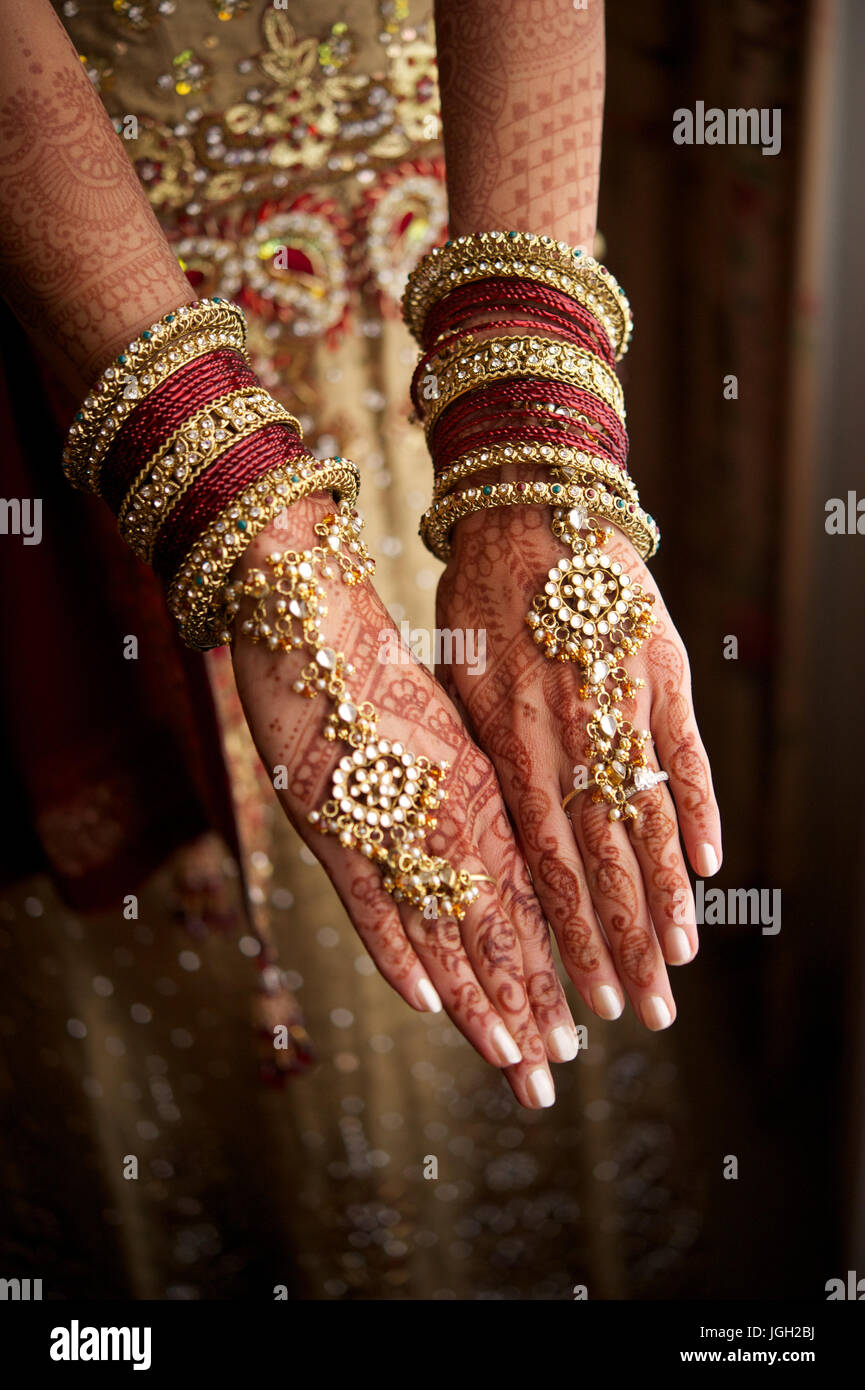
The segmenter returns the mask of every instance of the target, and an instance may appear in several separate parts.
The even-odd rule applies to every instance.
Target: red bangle
[[[483,436],[489,434],[491,425],[498,433],[503,429],[527,429],[531,432],[543,431],[542,439],[564,441],[565,434],[576,443],[592,449],[625,469],[628,449],[628,436],[617,417],[592,395],[563,383],[545,383],[540,391],[537,382],[504,382],[493,384],[458,399],[443,412],[432,433],[429,443],[436,471],[446,467],[462,454],[482,446]],[[591,429],[579,420],[562,417],[548,416],[533,409],[539,401],[548,402],[589,415],[598,428]],[[525,416],[530,411],[533,417],[532,422],[526,422]]]
[[[209,352],[184,364],[140,402],[118,430],[102,462],[100,494],[116,515],[129,488],[145,463],[180,426],[197,410],[233,390],[261,385],[259,380],[239,352],[230,347]]]
[[[308,455],[308,451],[292,426],[284,422],[275,422],[265,426],[227,450],[197,479],[172,510],[158,534],[153,553],[153,569],[165,582],[170,580],[200,535],[232,500],[264,473],[291,459]]]
[[[543,309],[571,326],[580,325],[594,340],[594,351],[612,368],[615,360],[612,348],[604,330],[588,309],[564,292],[529,280],[520,279],[506,280],[494,278],[455,287],[429,311],[423,328],[423,345],[427,350],[441,334],[484,307],[495,308],[515,305],[522,309]]]

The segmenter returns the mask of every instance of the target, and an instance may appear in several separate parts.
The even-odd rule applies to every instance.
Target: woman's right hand
[[[379,870],[360,854],[319,831],[307,818],[328,799],[332,774],[347,745],[325,741],[322,730],[330,710],[326,695],[310,700],[291,688],[308,658],[303,652],[275,653],[238,632],[232,646],[237,684],[251,732],[263,761],[276,782],[286,814],[328,873],[357,931],[385,980],[415,1009],[437,1011],[442,1007],[486,1061],[504,1070],[516,1098],[529,1109],[552,1104],[554,1092],[548,1061],[570,1060],[577,1052],[576,1030],[555,969],[547,927],[511,829],[492,766],[468,736],[454,706],[428,670],[406,654],[406,663],[381,660],[384,647],[400,642],[391,619],[369,581],[349,588],[337,576],[327,584],[326,641],[353,663],[352,696],[370,701],[380,716],[380,734],[449,767],[437,828],[426,840],[428,852],[445,857],[455,868],[492,878],[478,883],[479,895],[460,922],[452,918],[426,919],[419,909],[395,901],[384,891]],[[307,549],[319,543],[312,528],[334,506],[317,496],[297,503],[255,540],[239,563],[234,578],[261,564],[268,552]]]

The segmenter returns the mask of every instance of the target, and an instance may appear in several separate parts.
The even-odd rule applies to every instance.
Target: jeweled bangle
[[[450,535],[457,521],[479,510],[504,506],[523,505],[550,506],[567,509],[582,508],[588,513],[606,517],[614,522],[627,536],[644,560],[656,552],[660,539],[658,528],[652,517],[637,506],[632,513],[627,502],[607,508],[600,500],[601,492],[595,488],[596,498],[588,498],[586,489],[567,481],[549,483],[520,481],[488,484],[455,493],[431,506],[421,519],[420,534],[427,548],[441,560],[448,561],[450,554]]]
[[[660,531],[653,517],[641,507],[600,488],[571,485],[568,491],[570,500],[585,507],[591,516],[595,516],[611,521],[624,532],[644,561],[649,559],[656,553],[660,543]]]
[[[285,509],[301,498],[321,490],[330,491],[350,506],[354,506],[359,486],[359,476],[356,466],[347,459],[338,458],[285,466],[269,471],[230,503],[198,538],[168,587],[168,605],[177,622],[184,641],[193,648],[204,650],[230,642],[230,635],[221,624],[219,596],[235,563],[254,538]]]
[[[220,297],[181,306],[147,329],[106,368],[78,410],[68,432],[63,454],[63,470],[68,480],[76,487],[95,492],[98,479],[98,464],[90,455],[102,453],[116,425],[133,409],[137,400],[191,355],[188,348],[182,358],[166,360],[165,351],[196,334],[205,341],[198,351],[212,350],[216,346],[228,345],[244,351],[246,327],[242,310]]]
[[[564,494],[564,484],[558,483],[517,481],[487,484],[455,493],[438,502],[434,502],[422,517],[419,532],[426,547],[441,560],[448,561],[450,554],[450,535],[457,521],[479,510],[518,505],[558,506]]]
[[[293,471],[298,464],[306,465],[312,461],[309,452],[291,427],[279,421],[263,426],[252,435],[233,444],[205,474],[199,476],[173,509],[158,532],[154,545],[151,562],[153,570],[165,584],[169,584],[187,555],[196,546],[198,539],[235,499],[256,485],[259,479],[275,469],[281,468]]]
[[[402,302],[403,317],[412,334],[423,346],[425,320],[430,307],[459,285],[475,281],[502,278],[529,278],[551,286],[583,304],[604,328],[618,360],[626,353],[633,326],[629,301],[611,273],[591,256],[549,237],[520,232],[492,231],[454,239],[426,254],[410,274]]]
[[[525,378],[560,381],[575,385],[597,397],[612,409],[623,425],[625,421],[624,398],[618,378],[596,356],[556,341],[532,336],[484,340],[446,359],[431,359],[430,372],[438,378],[438,394],[428,401],[423,423],[428,437],[440,415],[454,400],[490,382]]]
[[[206,330],[186,336],[169,346],[135,377],[122,393],[116,396],[103,416],[86,457],[86,470],[77,486],[101,496],[101,468],[106,454],[122,425],[141,403],[160,385],[186,364],[222,349],[230,349],[243,356],[243,349],[236,325],[228,328]],[[243,361],[249,366],[244,354]]]
[[[203,409],[217,399],[245,388],[262,389],[260,379],[235,348],[224,348],[192,358],[179,367],[137,403],[134,410],[118,427],[101,461],[98,493],[117,516],[130,489],[140,480],[143,464],[196,410]]]
[[[263,425],[280,420],[295,427],[300,435],[299,423],[262,386],[245,388],[221,397],[198,410],[173,432],[144,466],[125,497],[118,516],[120,534],[144,562],[150,562],[157,533],[180,499],[199,475],[213,466],[222,455],[236,443],[260,430]]]
[[[639,498],[636,486],[631,478],[619,465],[584,450],[541,443],[522,442],[518,443],[501,443],[481,448],[466,454],[435,477],[433,500],[439,500],[451,493],[456,483],[467,477],[489,469],[515,464],[530,464],[560,470],[567,477],[572,475],[588,485],[594,482],[613,491],[638,505]]]

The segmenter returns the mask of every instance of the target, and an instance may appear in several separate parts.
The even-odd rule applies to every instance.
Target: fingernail
[[[623,1003],[618,994],[612,987],[604,985],[596,988],[591,995],[592,1005],[597,1015],[606,1020],[614,1020],[620,1017],[623,1011]]]
[[[442,1002],[436,990],[428,979],[423,978],[417,982],[416,990],[417,996],[425,1009],[434,1013],[442,1012]]]
[[[540,1108],[547,1108],[553,1105],[555,1100],[555,1093],[553,1084],[547,1072],[540,1068],[530,1073],[527,1079],[527,1088],[532,1099]]]
[[[672,1016],[664,999],[660,996],[650,996],[643,1000],[640,1009],[642,1019],[646,1027],[653,1031],[661,1030],[669,1026],[672,1021]]]
[[[579,1049],[578,1036],[574,1028],[562,1025],[555,1028],[548,1037],[548,1048],[558,1062],[567,1062],[576,1057]]]
[[[717,873],[719,866],[719,860],[713,845],[707,842],[697,844],[696,853],[696,865],[698,874],[702,877],[710,877]]]
[[[497,1024],[494,1028],[492,1034],[492,1043],[505,1065],[512,1065],[522,1061],[522,1054],[517,1044],[502,1024]]]
[[[687,935],[681,927],[675,927],[668,932],[665,938],[665,957],[668,964],[678,965],[686,963],[692,959],[692,951],[691,944]]]

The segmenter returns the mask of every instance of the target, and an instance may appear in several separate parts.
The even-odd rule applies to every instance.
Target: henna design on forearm
[[[0,13],[0,41],[4,46],[4,68],[0,83],[0,271],[5,295],[43,353],[87,384],[123,344],[169,309],[196,297],[167,244],[128,158],[70,42],[49,5],[38,0],[27,15],[27,35],[18,30],[11,11]]]
[[[452,234],[506,226],[547,233],[591,249],[595,231],[604,93],[603,0],[594,0],[582,11],[567,0],[454,0],[437,0],[435,8],[440,89]]]

